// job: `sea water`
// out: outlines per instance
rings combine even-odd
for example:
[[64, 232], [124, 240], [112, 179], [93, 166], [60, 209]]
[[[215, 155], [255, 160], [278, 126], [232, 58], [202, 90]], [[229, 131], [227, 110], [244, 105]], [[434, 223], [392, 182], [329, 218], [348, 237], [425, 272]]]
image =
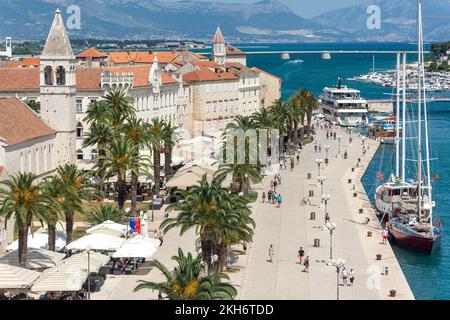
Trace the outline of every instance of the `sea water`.
[[[331, 53], [331, 60], [323, 60], [320, 54], [290, 54], [290, 60], [283, 60], [279, 54], [248, 55], [248, 66], [256, 66], [283, 79], [282, 97], [286, 99], [300, 88], [304, 87], [319, 95], [325, 86], [334, 86], [340, 76], [343, 80], [343, 84], [361, 90], [362, 97], [370, 99], [387, 99], [394, 93], [392, 88], [386, 88], [372, 84], [344, 80], [345, 79], [370, 72], [373, 66], [373, 54], [335, 54]], [[444, 233], [440, 249], [430, 256], [404, 250], [394, 245], [393, 248], [416, 299], [450, 299], [450, 233]], [[439, 181], [433, 185], [434, 199], [437, 204], [437, 213], [443, 222], [444, 231], [450, 223], [450, 103], [429, 103], [429, 126], [431, 157], [438, 159], [432, 162], [432, 176], [439, 174]], [[246, 45], [236, 44], [245, 51], [275, 51], [320, 50], [328, 51], [337, 50], [359, 50], [363, 51], [402, 50], [416, 50], [415, 44], [372, 43], [356, 44], [340, 44], [326, 43], [324, 44], [258, 44], [246, 49]], [[393, 146], [382, 146], [377, 152], [363, 178], [363, 184], [369, 196], [372, 198], [377, 184], [376, 173], [382, 171], [387, 178], [392, 171], [393, 165]], [[375, 59], [375, 70], [395, 69], [396, 59], [396, 54], [376, 54]], [[408, 61], [412, 62], [416, 60], [416, 56], [411, 54]]]

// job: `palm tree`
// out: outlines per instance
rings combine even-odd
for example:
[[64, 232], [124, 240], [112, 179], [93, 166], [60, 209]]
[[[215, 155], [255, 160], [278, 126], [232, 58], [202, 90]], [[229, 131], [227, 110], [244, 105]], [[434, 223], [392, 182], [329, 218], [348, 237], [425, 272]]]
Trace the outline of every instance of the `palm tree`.
[[52, 204], [51, 210], [48, 210], [47, 220], [48, 230], [48, 247], [50, 251], [55, 251], [56, 235], [56, 226], [58, 219], [62, 212], [68, 211], [68, 208], [65, 207], [66, 204], [65, 199], [64, 190], [61, 179], [57, 176], [53, 176], [45, 179], [42, 185], [43, 194], [53, 201], [53, 206]]
[[[148, 140], [148, 125], [144, 123], [142, 119], [138, 119], [134, 116], [128, 118], [124, 126], [124, 130], [125, 136], [128, 140], [136, 145], [136, 154], [132, 156], [137, 158], [141, 158], [140, 157], [140, 151], [145, 145]], [[136, 216], [137, 212], [136, 210], [137, 204], [137, 196], [138, 180], [141, 167], [145, 163], [141, 163], [134, 167], [130, 168], [131, 170], [131, 206], [130, 211], [131, 215]], [[145, 157], [141, 157], [142, 161]]]
[[83, 148], [97, 145], [98, 153], [100, 155], [105, 155], [105, 149], [107, 145], [111, 142], [116, 133], [114, 129], [109, 123], [105, 121], [95, 122], [91, 124], [89, 132], [85, 134], [83, 144]]
[[28, 98], [25, 102], [25, 104], [35, 112], [38, 113], [40, 113], [40, 102], [39, 102], [35, 100], [28, 100]]
[[98, 100], [100, 101], [95, 101], [89, 104], [87, 109], [85, 118], [82, 120], [90, 124], [96, 124], [109, 121], [108, 120], [108, 107], [106, 101], [107, 100]]
[[149, 138], [148, 145], [152, 148], [153, 154], [153, 169], [154, 173], [153, 175], [155, 183], [155, 194], [158, 194], [160, 190], [161, 170], [161, 161], [160, 157], [161, 151], [161, 142], [164, 138], [164, 134], [165, 122], [157, 118], [153, 118], [149, 125]]
[[119, 210], [123, 210], [126, 198], [126, 175], [128, 170], [136, 170], [139, 166], [140, 162], [139, 149], [137, 145], [125, 137], [121, 136], [120, 138], [114, 138], [107, 148], [107, 156], [99, 156], [99, 161], [95, 168], [97, 172], [104, 171], [106, 177], [117, 175], [118, 206]]
[[180, 191], [184, 199], [183, 202], [170, 205], [167, 210], [170, 211], [176, 210], [180, 211], [176, 218], [171, 218], [166, 220], [161, 224], [160, 228], [166, 233], [173, 228], [180, 227], [180, 235], [182, 235], [191, 228], [196, 228], [196, 231], [200, 236], [203, 260], [208, 267], [208, 272], [212, 272], [212, 262], [211, 258], [213, 250], [212, 236], [214, 227], [216, 223], [215, 216], [220, 204], [228, 198], [229, 191], [221, 187], [219, 183], [209, 183], [205, 174], [198, 185], [192, 187], [185, 191]]
[[98, 198], [99, 194], [97, 189], [89, 183], [86, 175], [77, 169], [76, 165], [72, 164], [66, 164], [58, 167], [57, 170], [57, 174], [61, 184], [62, 196], [60, 204], [64, 210], [66, 225], [67, 243], [71, 243], [72, 238], [74, 219], [75, 212], [84, 213], [83, 204], [83, 200], [90, 200]]
[[[271, 155], [272, 153], [272, 142], [270, 138], [272, 135], [272, 130], [276, 128], [276, 125], [274, 120], [274, 116], [270, 111], [268, 108], [263, 107], [256, 112], [252, 114], [252, 118], [256, 128], [260, 129], [264, 129], [268, 130], [267, 133], [266, 139], [267, 143], [267, 147], [271, 150]], [[260, 134], [258, 131], [258, 135], [259, 139], [261, 139]]]
[[278, 98], [272, 105], [269, 109], [273, 116], [274, 122], [276, 124], [276, 128], [279, 130], [280, 136], [280, 140], [279, 144], [280, 148], [280, 155], [284, 150], [284, 134], [289, 134], [289, 122], [290, 118], [289, 116], [288, 105]]
[[105, 98], [105, 102], [108, 110], [108, 115], [110, 119], [113, 126], [118, 126], [123, 125], [126, 119], [135, 115], [135, 110], [133, 106], [133, 100], [131, 97], [127, 96], [126, 92], [121, 90], [116, 90], [118, 91], [113, 91], [108, 94]]
[[40, 186], [36, 182], [36, 175], [29, 173], [19, 173], [8, 180], [0, 182], [0, 197], [2, 201], [2, 205], [0, 209], [0, 213], [7, 220], [14, 216], [17, 224], [19, 240], [18, 251], [19, 262], [22, 267], [26, 267], [27, 263], [28, 241], [28, 231], [34, 218], [45, 221], [47, 220], [47, 210], [51, 206], [48, 198], [42, 194]]
[[100, 224], [106, 221], [110, 221], [119, 222], [123, 220], [123, 216], [120, 210], [115, 206], [111, 204], [107, 203], [108, 204], [103, 204], [99, 207], [95, 208], [92, 212], [90, 216], [88, 216], [88, 221], [92, 223], [99, 224]]
[[177, 140], [176, 133], [176, 128], [178, 127], [174, 126], [171, 122], [165, 122], [163, 130], [163, 139], [164, 143], [165, 163], [165, 172], [166, 182], [171, 177], [173, 173], [172, 170], [172, 164], [173, 148], [175, 145]]
[[[232, 175], [232, 182], [231, 189], [236, 192], [236, 193], [243, 192], [245, 196], [247, 196], [252, 183], [257, 183], [261, 182], [262, 178], [260, 173], [260, 169], [258, 165], [250, 164], [238, 164], [221, 164], [218, 171], [214, 174], [217, 178], [223, 181], [229, 173]], [[234, 189], [233, 185], [235, 184], [237, 185], [237, 190], [233, 190]]]
[[313, 111], [317, 109], [319, 104], [318, 103], [316, 96], [305, 88], [303, 88], [298, 92], [300, 102], [302, 107], [301, 108], [305, 110], [306, 119], [307, 123], [307, 133], [309, 139], [311, 136], [311, 129], [312, 115]]
[[205, 276], [203, 275], [204, 267], [203, 268], [201, 257], [193, 258], [192, 254], [188, 253], [186, 257], [180, 247], [177, 256], [173, 256], [172, 260], [176, 261], [177, 266], [171, 271], [158, 260], [152, 261], [152, 266], [158, 269], [165, 277], [165, 281], [160, 283], [143, 281], [141, 280], [139, 285], [133, 291], [145, 289], [157, 290], [162, 292], [167, 300], [232, 300], [237, 294], [236, 289], [231, 284], [222, 282], [230, 278], [226, 275], [221, 273]]

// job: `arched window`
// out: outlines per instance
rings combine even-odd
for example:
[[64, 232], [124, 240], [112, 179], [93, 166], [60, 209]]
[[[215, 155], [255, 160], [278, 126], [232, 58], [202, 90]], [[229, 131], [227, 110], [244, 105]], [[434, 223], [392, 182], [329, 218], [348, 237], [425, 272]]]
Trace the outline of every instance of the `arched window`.
[[44, 70], [45, 84], [46, 85], [53, 85], [53, 70], [51, 66], [46, 66]]
[[83, 151], [80, 149], [78, 149], [76, 153], [77, 153], [77, 160], [83, 160]]
[[56, 70], [56, 84], [59, 85], [64, 85], [66, 84], [65, 69], [64, 67], [60, 66], [58, 66]]
[[98, 155], [98, 151], [96, 149], [92, 149], [91, 152], [91, 160], [95, 160], [96, 159]]

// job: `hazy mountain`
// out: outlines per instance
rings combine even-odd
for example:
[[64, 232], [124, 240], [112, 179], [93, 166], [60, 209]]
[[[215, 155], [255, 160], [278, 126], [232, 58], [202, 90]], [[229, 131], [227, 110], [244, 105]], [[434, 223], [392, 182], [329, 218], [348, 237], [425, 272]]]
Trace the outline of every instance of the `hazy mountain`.
[[[410, 40], [415, 39], [416, 0], [373, 0], [369, 3], [381, 6], [382, 22], [382, 30], [369, 30], [366, 26], [368, 4], [325, 13], [313, 19], [305, 20], [294, 13], [284, 4], [276, 0], [266, 0], [250, 4], [238, 3], [224, 3], [189, 0], [182, 0], [175, 2], [167, 2], [163, 0], [0, 0], [0, 38], [10, 35], [17, 39], [45, 39], [52, 20], [55, 8], [59, 7], [67, 18], [66, 10], [69, 5], [76, 4], [81, 8], [81, 30], [69, 30], [71, 38], [109, 38], [132, 39], [180, 38], [210, 40], [218, 23], [229, 41], [277, 40], [282, 41], [367, 41], [372, 40], [387, 41]], [[426, 41], [444, 39], [449, 35], [450, 0], [425, 0], [424, 13], [426, 17], [435, 16], [439, 17], [425, 19]]]
[[59, 6], [64, 14], [68, 5], [76, 4], [81, 8], [82, 30], [70, 30], [71, 37], [148, 38], [168, 37], [172, 36], [183, 38], [210, 39], [219, 23], [225, 35], [231, 39], [268, 38], [274, 39], [277, 35], [283, 38], [308, 39], [331, 40], [337, 35], [343, 34], [327, 27], [323, 28], [318, 24], [304, 19], [295, 14], [286, 6], [279, 1], [271, 0], [261, 1], [253, 4], [231, 3], [223, 3], [185, 0], [176, 2], [167, 2], [156, 0], [80, 0], [76, 1], [66, 0], [0, 0], [0, 34], [6, 34], [22, 38], [44, 38], [51, 23], [54, 10]]
[[[354, 6], [325, 13], [311, 20], [322, 25], [332, 27], [353, 34], [357, 40], [374, 41], [416, 41], [417, 37], [417, 0], [371, 0], [364, 4]], [[423, 5], [424, 29], [424, 36], [426, 41], [441, 40], [448, 40], [450, 35], [450, 0], [424, 0]], [[367, 20], [370, 14], [366, 13], [369, 5], [377, 5], [380, 7], [381, 19], [381, 29], [376, 29], [370, 30], [367, 26]]]

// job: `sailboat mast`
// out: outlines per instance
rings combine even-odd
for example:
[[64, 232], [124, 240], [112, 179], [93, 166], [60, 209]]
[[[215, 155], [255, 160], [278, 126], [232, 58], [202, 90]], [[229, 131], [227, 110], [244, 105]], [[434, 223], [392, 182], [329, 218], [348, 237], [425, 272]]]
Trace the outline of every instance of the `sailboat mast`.
[[421, 37], [422, 27], [421, 0], [418, 0], [418, 102], [417, 100], [418, 106], [418, 181], [417, 179], [418, 187], [418, 207], [419, 221], [422, 217], [422, 199], [421, 195], [422, 191], [422, 147], [421, 145], [422, 127], [421, 123], [422, 119], [422, 70], [423, 66], [422, 61], [421, 49], [422, 51], [422, 39]]
[[407, 55], [405, 51], [403, 54], [403, 59], [402, 86], [403, 84], [402, 91], [402, 167], [401, 165], [402, 171], [401, 175], [402, 179], [402, 182], [405, 183], [406, 181], [405, 167], [406, 163], [406, 108], [406, 71]]
[[399, 142], [400, 130], [399, 126], [400, 116], [400, 52], [398, 52], [397, 55], [397, 62], [396, 95], [396, 119], [395, 123], [396, 131], [395, 141], [396, 147], [396, 176], [398, 179], [399, 175], [399, 157], [400, 147]]
[[373, 55], [373, 60], [372, 73], [375, 73], [375, 55]]

